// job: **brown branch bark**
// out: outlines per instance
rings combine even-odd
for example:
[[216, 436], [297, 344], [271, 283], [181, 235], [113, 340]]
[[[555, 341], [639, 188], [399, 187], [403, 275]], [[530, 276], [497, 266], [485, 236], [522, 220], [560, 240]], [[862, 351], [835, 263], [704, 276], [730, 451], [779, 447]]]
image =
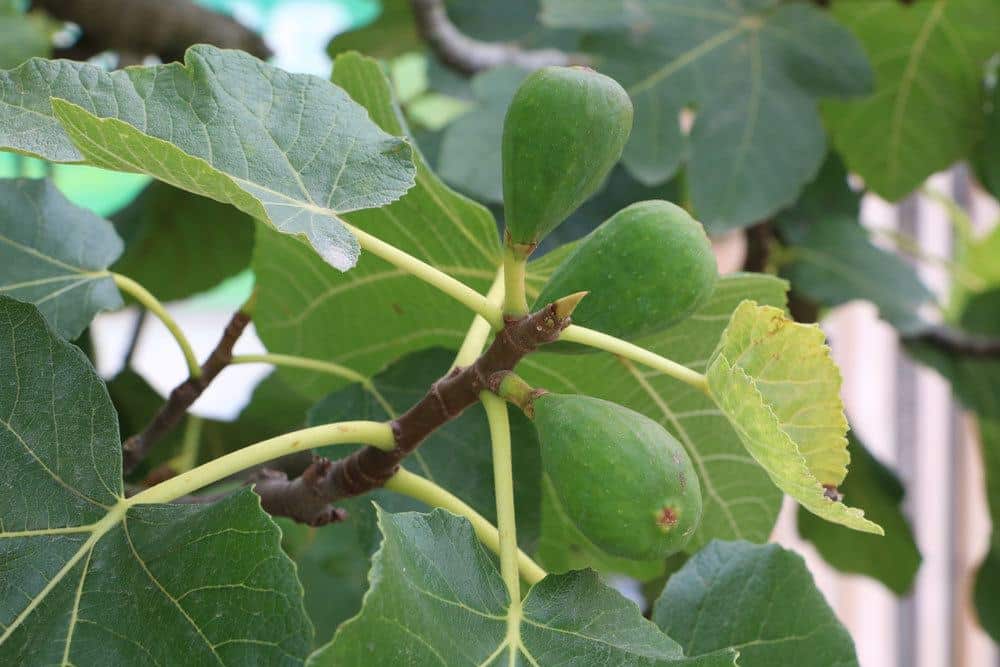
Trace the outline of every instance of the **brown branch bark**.
[[968, 357], [985, 358], [1000, 358], [1000, 339], [973, 334], [946, 326], [934, 326], [916, 335], [902, 337], [903, 342], [928, 344], [950, 353]]
[[233, 347], [251, 320], [251, 316], [242, 310], [235, 313], [227, 325], [219, 342], [201, 367], [202, 373], [198, 378], [190, 378], [173, 389], [168, 399], [146, 427], [139, 433], [128, 438], [123, 445], [123, 469], [126, 474], [134, 470], [145, 457], [152, 446], [164, 436], [176, 427], [191, 406], [220, 372], [231, 362]]
[[78, 24], [83, 32], [80, 40], [73, 46], [58, 52], [60, 56], [83, 60], [103, 51], [117, 51], [130, 61], [139, 61], [143, 55], [155, 54], [165, 62], [181, 60], [186, 49], [193, 44], [208, 43], [224, 48], [242, 49], [260, 58], [268, 58], [272, 53], [259, 35], [229, 17], [201, 7], [190, 0], [33, 0], [32, 7], [43, 10], [55, 18]]
[[470, 75], [502, 65], [511, 65], [531, 70], [551, 65], [587, 64], [587, 58], [581, 54], [569, 54], [556, 49], [524, 49], [514, 43], [500, 43], [477, 40], [462, 33], [448, 17], [443, 0], [409, 0], [418, 30], [440, 60], [449, 67], [465, 75]]
[[416, 449], [428, 435], [478, 401], [481, 392], [490, 389], [490, 377], [503, 371], [511, 371], [523, 357], [545, 344], [555, 341], [570, 321], [570, 317], [558, 318], [556, 303], [524, 318], [508, 319], [488, 349], [470, 366], [456, 369], [434, 383], [423, 398], [391, 423], [397, 445], [391, 452], [368, 446], [336, 461], [319, 458], [299, 477], [290, 480], [283, 473], [263, 472], [257, 476], [255, 491], [261, 496], [263, 508], [273, 515], [285, 516], [310, 525], [323, 525], [344, 516], [330, 504], [339, 499], [363, 494], [380, 487], [396, 472], [401, 461]]

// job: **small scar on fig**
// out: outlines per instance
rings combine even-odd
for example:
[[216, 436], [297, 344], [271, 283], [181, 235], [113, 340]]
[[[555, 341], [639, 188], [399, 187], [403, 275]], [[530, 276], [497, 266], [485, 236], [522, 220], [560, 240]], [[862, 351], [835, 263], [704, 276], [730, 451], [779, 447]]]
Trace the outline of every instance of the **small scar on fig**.
[[678, 513], [674, 507], [670, 506], [667, 506], [660, 509], [657, 515], [656, 521], [662, 530], [668, 531], [677, 524], [679, 517]]
[[397, 303], [392, 303], [391, 306], [394, 311], [397, 315], [403, 315], [404, 313], [403, 308]]

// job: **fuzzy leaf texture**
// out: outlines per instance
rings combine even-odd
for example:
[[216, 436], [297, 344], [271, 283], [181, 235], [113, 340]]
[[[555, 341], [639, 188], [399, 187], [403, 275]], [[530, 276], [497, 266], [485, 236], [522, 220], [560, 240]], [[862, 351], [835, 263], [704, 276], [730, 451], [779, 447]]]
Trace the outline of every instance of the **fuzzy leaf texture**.
[[123, 252], [122, 241], [109, 222], [67, 200], [50, 180], [5, 179], [0, 181], [0, 293], [35, 304], [55, 331], [64, 338], [76, 339], [98, 312], [122, 307], [122, 299], [107, 269]]
[[799, 667], [858, 667], [853, 641], [817, 588], [801, 556], [774, 544], [754, 545], [743, 542], [717, 542], [712, 543], [697, 554], [672, 576], [654, 608], [652, 620], [682, 645], [689, 655], [701, 655], [730, 647], [740, 651], [740, 667], [770, 667], [795, 665]]
[[870, 96], [857, 100], [827, 103], [824, 112], [834, 143], [851, 170], [861, 175], [869, 188], [888, 200], [900, 200], [930, 175], [969, 155], [983, 128], [983, 64], [997, 49], [997, 27], [1000, 23], [1000, 4], [992, 0], [922, 0], [906, 4], [891, 0], [841, 0], [833, 4], [832, 13], [860, 39], [875, 69], [876, 87]]
[[[694, 214], [712, 233], [753, 223], [792, 203], [822, 163], [827, 140], [815, 105], [819, 98], [857, 96], [871, 90], [872, 73], [857, 39], [822, 11], [805, 3], [781, 3], [776, 0], [648, 0], [580, 3], [567, 0], [546, 0], [543, 18], [552, 25], [602, 30], [583, 44], [584, 51], [593, 54], [601, 71], [619, 80], [633, 99], [636, 119], [623, 161], [637, 178], [649, 184], [667, 181], [684, 163]], [[696, 110], [690, 134], [682, 132], [679, 114], [690, 107]]]
[[816, 325], [801, 325], [787, 318], [782, 310], [744, 300], [734, 313], [709, 363], [706, 374], [711, 395], [732, 424], [747, 450], [768, 473], [775, 484], [809, 510], [822, 518], [865, 532], [884, 534], [883, 529], [865, 518], [862, 511], [826, 497], [824, 487], [837, 487], [846, 478], [849, 459], [846, 439], [847, 423], [839, 394], [841, 381], [839, 372], [829, 355], [822, 330]]
[[359, 255], [359, 245], [339, 217], [346, 212], [386, 205], [402, 196], [413, 184], [412, 150], [404, 140], [388, 135], [371, 122], [366, 112], [335, 85], [311, 75], [289, 74], [244, 53], [200, 45], [188, 49], [184, 62], [107, 72], [91, 64], [33, 59], [16, 69], [0, 73], [0, 148], [59, 162], [84, 162], [107, 169], [146, 173], [173, 186], [229, 204], [287, 234], [306, 239], [325, 261], [343, 271], [353, 267]]
[[78, 664], [133, 665], [139, 664], [242, 665], [252, 661], [277, 665], [301, 665], [310, 646], [311, 634], [293, 564], [280, 551], [278, 527], [261, 510], [258, 498], [246, 489], [214, 505], [134, 505], [125, 499], [122, 479], [121, 446], [116, 417], [105, 386], [79, 349], [57, 338], [34, 307], [0, 295], [0, 338], [11, 343], [0, 347], [0, 377], [15, 379], [0, 385], [0, 560], [0, 663], [12, 665]]
[[372, 563], [371, 587], [360, 614], [340, 627], [332, 642], [312, 655], [310, 667], [408, 664], [419, 665], [534, 665], [581, 664], [592, 666], [734, 667], [736, 651], [725, 650], [695, 659], [686, 659], [677, 644], [644, 618], [634, 604], [600, 582], [592, 571], [549, 576], [531, 588], [524, 600], [523, 616], [510, 632], [507, 628], [509, 599], [491, 555], [480, 544], [467, 521], [439, 509], [429, 514], [391, 514], [378, 510], [378, 521], [384, 540]]
[[[329, 268], [295, 241], [260, 227], [253, 264], [260, 290], [255, 324], [269, 350], [338, 362], [369, 375], [413, 350], [437, 345], [458, 348], [473, 317], [466, 308], [446, 295], [372, 255], [364, 254], [355, 270], [342, 274]], [[448, 189], [417, 154], [417, 185], [390, 206], [347, 215], [348, 221], [485, 293], [502, 259], [494, 218], [484, 207]], [[336, 58], [333, 81], [351, 94], [386, 132], [402, 137], [407, 133], [393, 101], [390, 85], [378, 63], [355, 53]], [[304, 392], [316, 400], [345, 382], [307, 372], [284, 372]]]

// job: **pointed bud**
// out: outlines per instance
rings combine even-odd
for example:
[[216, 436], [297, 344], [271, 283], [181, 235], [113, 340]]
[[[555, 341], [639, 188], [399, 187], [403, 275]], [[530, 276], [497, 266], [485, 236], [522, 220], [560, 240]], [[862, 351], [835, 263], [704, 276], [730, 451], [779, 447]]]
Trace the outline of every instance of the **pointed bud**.
[[561, 320], [570, 316], [580, 302], [588, 293], [587, 291], [580, 291], [561, 298], [554, 302], [555, 314], [557, 318]]

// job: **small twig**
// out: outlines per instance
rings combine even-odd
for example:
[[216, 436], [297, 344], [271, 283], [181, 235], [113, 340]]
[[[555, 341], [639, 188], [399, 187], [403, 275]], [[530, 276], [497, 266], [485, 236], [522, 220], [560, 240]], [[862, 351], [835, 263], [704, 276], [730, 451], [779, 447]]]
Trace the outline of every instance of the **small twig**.
[[123, 467], [126, 474], [132, 471], [145, 457], [152, 446], [165, 435], [175, 428], [191, 406], [215, 378], [231, 361], [233, 347], [251, 320], [251, 316], [242, 310], [233, 315], [216, 347], [202, 365], [200, 376], [192, 377], [174, 388], [166, 402], [143, 430], [127, 439], [123, 445]]
[[901, 337], [905, 343], [926, 343], [947, 352], [967, 357], [988, 358], [1000, 358], [1000, 339], [973, 334], [946, 326], [935, 326], [914, 335]]
[[453, 69], [468, 75], [503, 65], [510, 65], [532, 70], [551, 65], [565, 66], [575, 64], [586, 64], [588, 60], [583, 54], [569, 54], [556, 49], [524, 49], [514, 43], [499, 43], [477, 40], [462, 33], [448, 17], [443, 0], [409, 0], [416, 24], [421, 35], [442, 62]]
[[490, 390], [489, 378], [499, 371], [511, 371], [523, 357], [545, 344], [555, 341], [570, 322], [566, 304], [559, 300], [535, 313], [521, 318], [508, 318], [488, 349], [470, 366], [455, 368], [432, 385], [425, 396], [406, 412], [391, 422], [396, 446], [389, 450], [367, 446], [336, 462], [318, 457], [300, 477], [289, 479], [283, 474], [259, 473], [255, 489], [262, 499], [262, 506], [272, 515], [285, 516], [310, 525], [321, 525], [338, 519], [337, 510], [329, 504], [339, 499], [360, 495], [381, 487], [396, 473], [402, 460], [416, 449], [427, 436], [479, 400], [480, 392]]

